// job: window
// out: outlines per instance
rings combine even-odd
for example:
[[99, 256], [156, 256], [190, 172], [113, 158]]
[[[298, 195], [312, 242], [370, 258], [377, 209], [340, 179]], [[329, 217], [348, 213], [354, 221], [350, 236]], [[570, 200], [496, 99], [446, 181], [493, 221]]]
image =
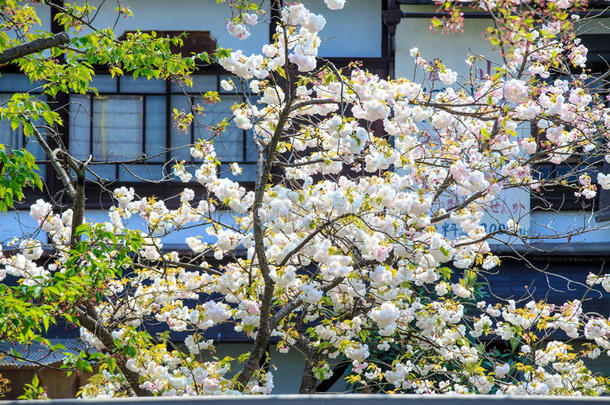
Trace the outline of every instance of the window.
[[[610, 195], [599, 187], [597, 197], [593, 200], [587, 200], [583, 197], [577, 198], [574, 194], [577, 189], [558, 185], [542, 191], [541, 193], [532, 193], [532, 207], [552, 208], [557, 210], [568, 211], [594, 207], [598, 210], [609, 211], [605, 208], [610, 202]], [[597, 178], [597, 173], [610, 171], [608, 167], [602, 167], [599, 155], [589, 155], [579, 152], [574, 154], [560, 164], [545, 164], [537, 165], [536, 171], [539, 176], [547, 180], [564, 179], [571, 183], [577, 183], [579, 175], [586, 172], [595, 183]], [[590, 77], [590, 89], [598, 93], [602, 98], [609, 94], [608, 79], [604, 76], [609, 69], [610, 55], [609, 34], [590, 34], [580, 36], [582, 42], [588, 49], [587, 72]], [[552, 77], [548, 80], [559, 78], [569, 81], [567, 77]], [[606, 216], [610, 219], [610, 211]], [[532, 132], [537, 133], [535, 127]]]
[[[256, 166], [256, 152], [251, 131], [240, 130], [232, 122], [225, 131], [218, 135], [209, 129], [231, 115], [233, 103], [241, 101], [235, 94], [223, 92], [220, 83], [226, 73], [217, 66], [207, 66], [193, 76], [193, 87], [185, 87], [176, 82], [127, 77], [116, 78], [104, 73], [96, 74], [92, 83], [98, 93], [61, 95], [56, 100], [49, 100], [53, 107], [61, 108], [65, 127], [60, 139], [75, 157], [84, 160], [91, 158], [93, 170], [104, 182], [104, 188], [111, 190], [121, 186], [134, 187], [141, 196], [171, 197], [180, 192], [185, 186], [171, 175], [172, 161], [185, 161], [185, 165], [193, 174], [200, 163], [192, 159], [189, 152], [190, 145], [200, 139], [213, 138], [218, 159], [222, 162], [219, 176], [231, 178], [250, 188], [255, 180]], [[26, 139], [20, 129], [12, 131], [9, 125], [1, 123], [0, 134], [5, 135], [2, 143], [17, 147], [25, 145], [40, 163], [41, 173], [50, 194], [55, 195], [64, 189], [53, 170], [45, 167], [46, 156], [33, 138]], [[42, 83], [33, 84], [13, 67], [7, 67], [7, 71], [0, 79], [0, 102], [6, 102], [14, 93], [28, 91], [32, 94], [40, 94]], [[100, 188], [97, 177], [87, 172], [86, 196], [88, 209], [107, 207], [112, 203], [109, 194]], [[198, 52], [214, 43], [208, 32], [191, 32], [185, 45]], [[173, 109], [194, 113], [195, 120], [186, 133], [173, 126]], [[387, 76], [388, 60], [381, 58], [362, 58], [364, 67], [383, 76]], [[218, 91], [221, 101], [215, 104], [206, 104], [202, 96], [208, 91]], [[244, 173], [234, 177], [228, 165], [234, 162], [239, 163]], [[338, 66], [347, 66], [351, 58], [330, 58]], [[33, 193], [29, 199], [42, 197]], [[163, 177], [172, 180], [158, 183]], [[382, 129], [380, 123], [376, 123], [376, 129]], [[201, 106], [204, 114], [197, 114]]]
[[[216, 71], [210, 73], [193, 75], [193, 87], [186, 87], [173, 82], [126, 77], [113, 78], [105, 74], [96, 75], [92, 84], [99, 92], [84, 95], [70, 94], [69, 100], [67, 133], [63, 134], [63, 140], [72, 155], [81, 160], [91, 159], [93, 172], [106, 181], [105, 186], [110, 189], [123, 185], [132, 186], [144, 196], [155, 195], [163, 198], [176, 194], [185, 186], [172, 176], [161, 186], [155, 182], [171, 174], [172, 161], [183, 161], [193, 174], [200, 162], [190, 158], [190, 145], [200, 139], [213, 139], [218, 158], [221, 162], [220, 175], [246, 184], [254, 182], [256, 155], [251, 132], [242, 130], [231, 123], [224, 132], [217, 135], [209, 129], [232, 115], [231, 107], [238, 99], [235, 94], [223, 93], [220, 86], [222, 72]], [[7, 145], [9, 150], [24, 147], [32, 153], [39, 163], [40, 174], [52, 195], [61, 189], [61, 185], [55, 180], [55, 175], [51, 170], [47, 176], [46, 155], [33, 137], [26, 138], [20, 127], [13, 131], [9, 123], [0, 122], [1, 143]], [[20, 73], [6, 72], [0, 78], [0, 103], [5, 104], [16, 92], [27, 92], [36, 97], [41, 97], [42, 83], [31, 83], [26, 76]], [[100, 192], [96, 176], [88, 173], [87, 195], [89, 208], [99, 208], [110, 203], [109, 197]], [[174, 109], [192, 112], [195, 118], [186, 134], [174, 126], [172, 113]], [[219, 91], [221, 101], [215, 104], [206, 104], [201, 95], [208, 91]], [[229, 168], [232, 162], [238, 162], [244, 171], [240, 176], [233, 176]], [[34, 198], [40, 198], [39, 192], [34, 194], [25, 203]], [[40, 125], [41, 133], [46, 131]]]
[[[20, 127], [13, 131], [10, 124], [5, 121], [0, 121], [0, 143], [7, 146], [7, 153], [15, 149], [24, 148], [34, 155], [37, 161], [41, 161], [46, 159], [44, 152], [34, 137], [26, 137], [23, 132], [22, 128]], [[27, 92], [33, 97], [37, 98], [41, 97], [40, 91], [42, 83], [31, 83], [27, 77], [18, 73], [4, 73], [0, 78], [0, 105], [5, 105], [11, 98], [14, 93], [21, 92]], [[46, 175], [46, 168], [44, 164], [38, 164], [40, 171], [38, 173], [43, 180]], [[38, 128], [44, 133], [43, 127]]]
[[[608, 97], [610, 94], [610, 79], [606, 76], [610, 68], [610, 34], [600, 34], [596, 35], [582, 35], [583, 43], [589, 49], [588, 56], [588, 65], [591, 69], [598, 77], [593, 86], [602, 96]], [[606, 221], [610, 220], [610, 190], [604, 190], [600, 187], [598, 187], [597, 221]], [[602, 164], [597, 167], [598, 171], [604, 173], [610, 173], [610, 164], [604, 160]], [[595, 173], [595, 180], [597, 176]]]
[[[231, 107], [238, 100], [234, 94], [221, 94], [221, 102], [214, 104], [206, 104], [201, 96], [208, 91], [220, 91], [220, 74], [194, 75], [192, 89], [175, 83], [137, 78], [123, 77], [119, 79], [104, 75], [97, 76], [92, 85], [98, 89], [98, 94], [70, 95], [70, 118], [68, 143], [71, 154], [84, 161], [91, 156], [94, 162], [99, 163], [95, 168], [98, 175], [106, 180], [120, 183], [143, 182], [147, 180], [160, 180], [171, 171], [166, 162], [184, 161], [193, 169], [199, 164], [190, 157], [190, 145], [200, 139], [213, 137], [218, 159], [223, 163], [221, 174], [231, 177], [228, 165], [233, 162], [239, 162], [243, 169], [243, 174], [235, 179], [244, 182], [254, 182], [256, 155], [250, 133], [231, 125], [221, 135], [215, 136], [209, 129], [231, 115]], [[192, 113], [195, 119], [186, 133], [173, 125], [173, 109]], [[89, 180], [94, 180], [91, 174]]]

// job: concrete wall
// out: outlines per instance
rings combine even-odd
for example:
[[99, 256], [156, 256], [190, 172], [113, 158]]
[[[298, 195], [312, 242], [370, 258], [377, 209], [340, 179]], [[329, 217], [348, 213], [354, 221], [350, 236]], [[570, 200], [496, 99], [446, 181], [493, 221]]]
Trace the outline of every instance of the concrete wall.
[[[134, 18], [121, 18], [117, 20], [116, 2], [106, 2], [101, 6], [94, 22], [95, 27], [111, 27], [116, 23], [115, 32], [118, 36], [125, 31], [142, 30], [209, 30], [216, 39], [219, 46], [234, 49], [241, 49], [246, 53], [259, 52], [269, 38], [268, 18], [261, 18], [259, 24], [251, 28], [251, 37], [244, 41], [235, 38], [228, 34], [225, 26], [231, 12], [226, 4], [217, 4], [217, 0], [183, 0], [172, 2], [161, 0], [127, 0], [122, 3], [130, 7], [134, 14]], [[327, 21], [326, 28], [319, 34], [323, 41], [320, 51], [320, 56], [331, 57], [376, 57], [381, 56], [381, 0], [349, 0], [342, 11], [330, 11], [321, 0], [307, 0], [303, 2], [313, 11], [323, 14]], [[263, 7], [269, 11], [269, 0], [264, 0]], [[89, 4], [102, 3], [97, 0]]]
[[[243, 41], [229, 35], [226, 29], [226, 20], [231, 17], [229, 7], [225, 5], [218, 5], [216, 0], [185, 0], [175, 1], [153, 0], [129, 0], [121, 2], [132, 10], [134, 17], [122, 18], [117, 19], [116, 2], [104, 2], [100, 0], [96, 0], [88, 3], [99, 7], [98, 14], [94, 21], [94, 27], [111, 27], [115, 26], [114, 31], [118, 37], [125, 31], [146, 30], [196, 30], [209, 31], [217, 40], [218, 45], [225, 48], [240, 49], [247, 53], [258, 52], [268, 39], [268, 24], [264, 21], [251, 28], [251, 37]], [[268, 8], [268, 1], [264, 1], [265, 8]], [[83, 4], [83, 0], [77, 2]]]
[[329, 10], [322, 0], [303, 0], [304, 4], [313, 12], [324, 15], [327, 22], [325, 28], [318, 34], [322, 40], [319, 55], [325, 57], [352, 57], [356, 59], [360, 57], [381, 57], [382, 26], [381, 15], [381, 0], [347, 0], [344, 9], [337, 11]]
[[[466, 19], [464, 27], [464, 32], [451, 35], [445, 35], [438, 33], [432, 33], [429, 28], [430, 24], [430, 18], [403, 18], [397, 27], [396, 38], [395, 71], [396, 77], [403, 77], [420, 82], [423, 74], [419, 72], [414, 76], [414, 58], [410, 57], [409, 50], [416, 46], [426, 60], [440, 59], [447, 67], [462, 74], [468, 71], [468, 67], [465, 63], [466, 55], [472, 51], [485, 56], [500, 63], [499, 58], [493, 56], [494, 52], [480, 34], [491, 24], [487, 19]], [[403, 6], [402, 11], [434, 12], [436, 8], [432, 6]]]

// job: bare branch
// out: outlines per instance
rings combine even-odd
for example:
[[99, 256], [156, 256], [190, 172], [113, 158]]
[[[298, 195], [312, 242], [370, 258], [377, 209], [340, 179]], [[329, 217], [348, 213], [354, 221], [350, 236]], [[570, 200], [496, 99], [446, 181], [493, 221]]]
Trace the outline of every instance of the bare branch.
[[44, 137], [28, 117], [26, 121], [32, 125], [33, 133], [38, 142], [45, 152], [51, 164], [59, 176], [62, 183], [66, 189], [70, 197], [73, 199], [76, 197], [76, 191], [73, 186], [72, 181], [68, 173], [66, 172], [57, 159], [57, 155], [56, 152], [52, 150], [44, 138]]

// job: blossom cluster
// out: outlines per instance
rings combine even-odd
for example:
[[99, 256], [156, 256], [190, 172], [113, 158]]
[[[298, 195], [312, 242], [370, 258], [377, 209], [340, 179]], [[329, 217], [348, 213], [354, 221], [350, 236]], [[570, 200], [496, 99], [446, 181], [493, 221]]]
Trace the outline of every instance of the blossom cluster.
[[[439, 61], [426, 61], [415, 48], [411, 53], [419, 70], [436, 74], [446, 87], [433, 92], [424, 84], [401, 78], [382, 78], [356, 66], [341, 71], [329, 63], [318, 64], [319, 33], [328, 21], [297, 2], [283, 6], [273, 42], [249, 57], [237, 49], [218, 61], [258, 97], [233, 106], [232, 126], [251, 131], [259, 156], [254, 191], [223, 175], [213, 139], [200, 140], [189, 149], [198, 166], [195, 170], [178, 161], [172, 174], [187, 185], [171, 204], [121, 186], [112, 193], [116, 203], [104, 224], [89, 223], [91, 248], [80, 253], [73, 245], [72, 211], [56, 214], [51, 205], [41, 200], [31, 207], [30, 215], [50, 237], [50, 245], [57, 253], [49, 267], [36, 264], [43, 252], [41, 243], [30, 238], [19, 241], [19, 253], [1, 258], [2, 272], [20, 277], [24, 285], [46, 287], [57, 281], [52, 274], [74, 274], [93, 280], [95, 300], [84, 312], [111, 336], [105, 341], [99, 331], [82, 325], [82, 338], [104, 353], [116, 354], [116, 347], [138, 343], [126, 356], [122, 373], [102, 369], [83, 390], [85, 396], [122, 396], [129, 390], [128, 372], [135, 374], [140, 389], [159, 395], [194, 395], [244, 392], [269, 394], [273, 387], [272, 371], [261, 369], [244, 386], [236, 386], [227, 373], [236, 361], [214, 358], [214, 342], [208, 333], [220, 325], [229, 325], [250, 339], [266, 335], [278, 337], [280, 352], [305, 348], [318, 380], [329, 376], [333, 361], [352, 361], [350, 381], [386, 391], [465, 393], [598, 395], [606, 392], [607, 380], [590, 371], [581, 357], [610, 353], [610, 320], [585, 312], [577, 299], [559, 306], [533, 300], [524, 305], [511, 301], [494, 304], [481, 301], [480, 276], [501, 264], [489, 245], [493, 234], [481, 224], [505, 190], [537, 190], [546, 184], [535, 173], [537, 163], [559, 164], [577, 152], [607, 154], [610, 112], [585, 85], [585, 78], [546, 80], [558, 65], [557, 59], [578, 68], [586, 62], [586, 48], [569, 36], [572, 28], [564, 13], [551, 12], [541, 21], [505, 17], [497, 35], [506, 35], [503, 66], [493, 75], [469, 82]], [[150, 323], [185, 336], [183, 351], [145, 336]], [[189, 251], [173, 251], [164, 247], [164, 238], [170, 233], [196, 228], [204, 231], [184, 239]], [[573, 184], [579, 196], [592, 199], [598, 190], [590, 175], [581, 174]], [[246, 14], [241, 25], [232, 21], [226, 26], [233, 35], [245, 39], [258, 19]], [[496, 339], [514, 350], [509, 361], [486, 348], [485, 340]], [[517, 239], [524, 216], [514, 216], [498, 232]], [[590, 275], [590, 287], [610, 290], [608, 275]], [[558, 334], [589, 341], [579, 350], [554, 337]], [[482, 7], [513, 11], [517, 2], [483, 2]], [[376, 362], [374, 353], [398, 353], [390, 363]], [[444, 235], [441, 226], [449, 224], [460, 230], [455, 238]], [[345, 0], [324, 0], [330, 10], [342, 9]], [[606, 174], [599, 174], [597, 181], [605, 190], [610, 184]], [[537, 127], [535, 136], [520, 137], [523, 128]], [[232, 79], [221, 84], [228, 92], [236, 87]], [[230, 169], [236, 177], [242, 171], [236, 162]], [[109, 273], [104, 281], [95, 276], [102, 269]], [[232, 221], [223, 220], [221, 212], [231, 212]], [[145, 225], [132, 230], [134, 221]]]

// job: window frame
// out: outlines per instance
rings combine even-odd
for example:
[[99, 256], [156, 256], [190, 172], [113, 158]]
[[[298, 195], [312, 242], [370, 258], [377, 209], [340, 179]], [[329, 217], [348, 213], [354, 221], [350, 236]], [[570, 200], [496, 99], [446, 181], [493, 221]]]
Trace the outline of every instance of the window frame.
[[[610, 219], [610, 193], [598, 186], [598, 192], [595, 198], [589, 200], [574, 195], [576, 189], [568, 186], [557, 185], [540, 191], [530, 193], [530, 205], [532, 210], [546, 210], [550, 209], [561, 212], [584, 210], [591, 210], [604, 213], [597, 215], [598, 221], [602, 218]], [[604, 74], [603, 68], [610, 69], [610, 34], [598, 34], [585, 34], [578, 36], [589, 51], [586, 69], [589, 71], [601, 68], [600, 74]], [[550, 166], [549, 176], [557, 177], [557, 172], [575, 165], [582, 164], [586, 159], [585, 155], [569, 157], [566, 161], [559, 164], [538, 164], [534, 169]], [[608, 172], [600, 162], [590, 167], [595, 171], [587, 170], [592, 182], [596, 183], [596, 173], [601, 172]], [[538, 142], [539, 136], [537, 126], [532, 126], [532, 135]], [[607, 84], [603, 90], [607, 92], [610, 91], [610, 85]], [[575, 172], [574, 177], [579, 175]]]
[[[155, 196], [161, 199], [169, 199], [167, 205], [171, 208], [179, 205], [178, 198], [170, 198], [177, 196], [186, 187], [201, 191], [204, 187], [196, 182], [183, 183], [176, 179], [159, 183], [154, 183], [135, 181], [117, 181], [118, 177], [115, 170], [115, 180], [107, 182], [101, 185], [88, 180], [85, 185], [86, 209], [107, 209], [115, 204], [109, 191], [122, 186], [133, 187], [136, 193], [141, 196]], [[42, 176], [45, 187], [45, 192], [26, 190], [24, 200], [16, 205], [17, 209], [27, 209], [37, 198], [47, 198], [53, 196], [54, 203], [60, 205], [69, 205], [63, 186], [49, 164], [45, 161], [41, 161], [38, 165], [46, 165], [46, 175]], [[184, 95], [184, 93], [171, 90], [171, 81], [165, 81], [165, 89], [164, 93], [120, 92], [120, 80], [116, 81], [116, 92], [98, 90], [100, 96], [117, 94], [143, 96], [143, 103], [145, 107], [145, 96], [164, 96], [166, 101], [165, 110], [165, 145], [171, 145], [172, 117], [172, 110], [171, 97], [177, 95]], [[66, 94], [60, 93], [55, 98], [47, 97], [47, 102], [62, 115], [63, 127], [59, 128], [60, 137], [66, 148], [70, 149], [70, 126], [72, 119], [70, 115], [69, 106], [71, 102], [70, 98], [74, 93]], [[390, 76], [390, 60], [386, 57], [360, 58], [337, 58], [329, 57], [320, 59], [328, 60], [339, 66], [344, 66], [353, 61], [361, 61], [363, 68], [384, 77]], [[216, 76], [216, 87], [220, 97], [236, 94], [223, 91], [220, 85], [221, 79], [233, 77], [218, 65], [211, 65], [199, 68], [192, 76]], [[171, 162], [171, 153], [167, 149], [164, 161], [145, 163], [148, 165], [155, 164], [166, 167], [164, 174], [170, 174], [171, 166], [166, 163]], [[22, 74], [16, 66], [9, 65], [2, 69], [2, 73], [17, 73]], [[240, 181], [236, 179], [248, 190], [254, 189], [254, 178], [250, 181]], [[101, 67], [96, 67], [95, 75], [102, 75], [107, 74], [108, 70]], [[144, 124], [146, 120], [146, 111], [143, 110], [142, 119]], [[254, 163], [254, 161], [244, 161], [234, 160], [238, 163]], [[146, 142], [144, 134], [146, 130], [144, 125], [142, 145]], [[93, 99], [94, 93], [89, 91], [86, 95]], [[195, 125], [191, 125], [190, 131], [194, 140], [193, 128]], [[248, 137], [249, 131], [242, 131], [244, 137]], [[375, 130], [383, 130], [379, 124]], [[232, 163], [232, 159], [223, 163]], [[197, 95], [190, 93], [191, 98]], [[50, 143], [55, 141], [49, 138]], [[198, 164], [192, 161], [187, 163]]]
[[[178, 200], [170, 198], [176, 196], [186, 187], [198, 190], [204, 187], [195, 181], [183, 183], [171, 175], [171, 162], [175, 162], [176, 158], [172, 154], [173, 109], [172, 98], [176, 96], [189, 97], [191, 104], [200, 94], [195, 91], [186, 93], [176, 90], [171, 81], [165, 80], [163, 92], [151, 92], [121, 91], [120, 86], [121, 80], [116, 80], [116, 91], [98, 91], [99, 96], [125, 95], [126, 96], [142, 96], [142, 137], [140, 142], [144, 153], [146, 152], [146, 98], [150, 96], [158, 97], [162, 96], [165, 100], [165, 110], [164, 121], [165, 125], [164, 144], [159, 147], [165, 150], [164, 158], [158, 161], [138, 163], [129, 163], [129, 165], [140, 165], [162, 171], [162, 176], [171, 179], [160, 183], [137, 181], [120, 180], [123, 163], [114, 163], [114, 178], [101, 185], [88, 179], [85, 185], [85, 193], [87, 197], [85, 209], [107, 209], [113, 205], [112, 196], [105, 189], [112, 190], [119, 187], [133, 187], [137, 194], [144, 196], [155, 196], [161, 199], [169, 199], [167, 207], [179, 206]], [[218, 66], [213, 65], [200, 69], [191, 76], [215, 76], [216, 90], [221, 98], [233, 95], [234, 93], [223, 91], [220, 85], [222, 79], [230, 75]], [[70, 122], [64, 128], [62, 136], [67, 148], [70, 150], [71, 122], [74, 118], [70, 117]], [[244, 153], [246, 148], [245, 143], [242, 147], [242, 160], [222, 160], [223, 166], [235, 162], [242, 164], [253, 164], [255, 161], [247, 161]], [[89, 152], [93, 147], [93, 117], [90, 116], [89, 135]], [[193, 122], [189, 127], [190, 144], [196, 140], [195, 132], [197, 124]], [[247, 189], [254, 189], [254, 178], [239, 183]], [[88, 92], [90, 113], [93, 110], [95, 93]], [[246, 142], [248, 131], [240, 130], [242, 134], [242, 142]], [[198, 165], [197, 161], [191, 158], [185, 165]], [[104, 71], [98, 71], [97, 75], [104, 74]]]

